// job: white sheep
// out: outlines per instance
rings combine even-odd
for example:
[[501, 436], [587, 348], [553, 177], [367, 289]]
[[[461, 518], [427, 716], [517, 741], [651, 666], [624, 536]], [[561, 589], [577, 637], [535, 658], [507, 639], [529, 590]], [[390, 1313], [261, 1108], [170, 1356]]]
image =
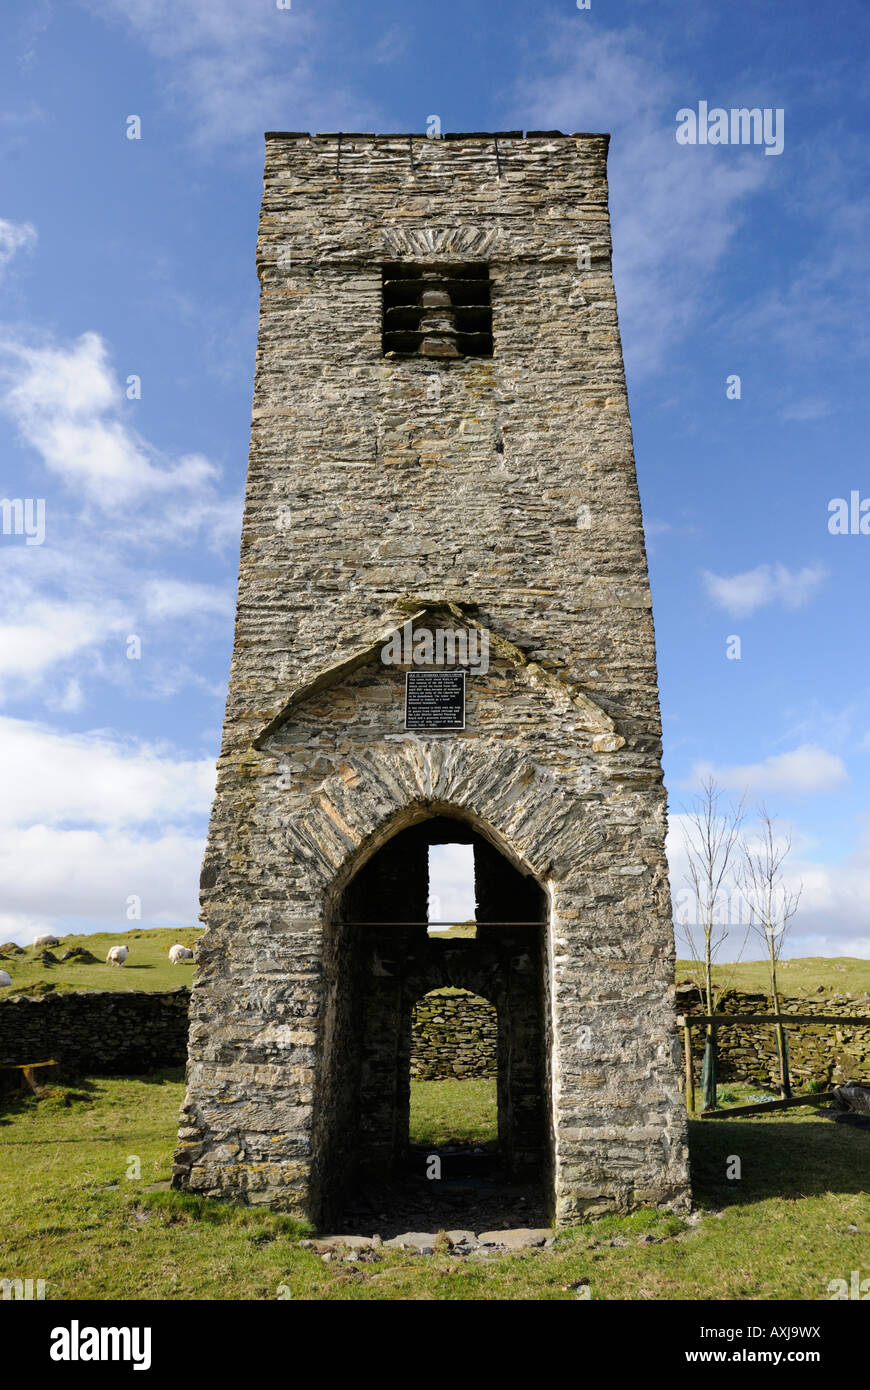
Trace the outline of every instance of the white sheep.
[[107, 953], [106, 962], [107, 965], [112, 965], [123, 966], [124, 963], [129, 953], [129, 948], [125, 945], [111, 947]]
[[12, 985], [12, 980], [10, 975], [6, 971], [0, 970], [0, 987], [6, 987]]
[[175, 943], [170, 949], [168, 954], [170, 963], [174, 965], [194, 958], [194, 952], [189, 948], [179, 943]]
[[36, 950], [45, 947], [49, 948], [58, 946], [59, 942], [58, 938], [52, 934], [42, 934], [34, 937], [33, 942], [33, 949]]

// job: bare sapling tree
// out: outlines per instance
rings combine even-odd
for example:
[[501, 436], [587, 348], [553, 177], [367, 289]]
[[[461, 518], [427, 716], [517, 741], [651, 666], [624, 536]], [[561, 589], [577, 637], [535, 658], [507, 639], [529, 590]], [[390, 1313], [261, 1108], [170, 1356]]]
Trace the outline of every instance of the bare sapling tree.
[[[721, 991], [714, 985], [713, 966], [717, 953], [729, 934], [729, 911], [722, 911], [722, 901], [728, 899], [739, 859], [740, 832], [745, 814], [743, 797], [736, 804], [723, 802], [723, 792], [712, 776], [708, 776], [683, 819], [683, 846], [688, 866], [685, 879], [694, 903], [694, 913], [689, 912], [683, 926], [695, 975], [695, 982], [704, 1000], [707, 1016], [714, 1014]], [[705, 1109], [716, 1108], [715, 1053], [715, 1025], [708, 1023], [706, 1029], [703, 1080], [703, 1103]]]
[[[798, 907], [802, 891], [802, 883], [795, 889], [787, 888], [783, 867], [792, 847], [791, 833], [778, 831], [775, 817], [762, 805], [758, 810], [759, 832], [756, 838], [744, 843], [742, 849], [741, 887], [748, 909], [750, 928], [765, 944], [768, 968], [769, 995], [772, 1012], [778, 1016], [780, 1011], [777, 977], [777, 968], [786, 934]], [[775, 1025], [781, 1095], [785, 1100], [791, 1095], [786, 1036], [782, 1022]]]
[[696, 976], [696, 983], [703, 996], [707, 1014], [713, 1014], [722, 991], [714, 985], [712, 969], [718, 952], [729, 933], [729, 912], [721, 906], [729, 898], [739, 863], [740, 851], [740, 833], [745, 814], [743, 797], [737, 804], [723, 804], [723, 791], [712, 777], [708, 776], [683, 819], [683, 846], [688, 865], [684, 880], [690, 890], [694, 905], [694, 921], [690, 913], [682, 924]]

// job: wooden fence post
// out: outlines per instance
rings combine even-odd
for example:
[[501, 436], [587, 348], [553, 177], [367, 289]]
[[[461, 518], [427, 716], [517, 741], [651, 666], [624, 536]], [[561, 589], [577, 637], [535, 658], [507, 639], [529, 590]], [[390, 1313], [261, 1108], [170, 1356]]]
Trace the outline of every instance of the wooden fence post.
[[780, 1082], [781, 1098], [786, 1099], [791, 1097], [792, 1093], [790, 1081], [787, 1038], [782, 1023], [776, 1023], [775, 1030], [780, 1076]]
[[695, 1094], [691, 1034], [691, 1030], [689, 1024], [685, 1022], [683, 1031], [684, 1035], [685, 1081], [687, 1113], [692, 1114], [695, 1108]]

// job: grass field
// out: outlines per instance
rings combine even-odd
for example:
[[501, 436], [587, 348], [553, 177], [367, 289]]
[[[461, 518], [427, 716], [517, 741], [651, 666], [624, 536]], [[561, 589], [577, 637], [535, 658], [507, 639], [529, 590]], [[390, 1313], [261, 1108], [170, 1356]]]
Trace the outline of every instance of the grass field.
[[[203, 929], [193, 926], [181, 929], [137, 928], [123, 932], [65, 936], [51, 954], [57, 957], [72, 946], [83, 946], [97, 957], [97, 964], [65, 963], [42, 963], [27, 946], [22, 954], [0, 958], [0, 967], [12, 976], [12, 986], [0, 988], [0, 998], [11, 993], [44, 990], [47, 984], [56, 990], [73, 989], [130, 989], [163, 990], [193, 980], [194, 962], [173, 966], [168, 961], [168, 948], [176, 941], [192, 947]], [[828, 991], [860, 996], [870, 991], [870, 960], [843, 958], [803, 958], [779, 963], [781, 990], [785, 996], [816, 993], [820, 984]], [[714, 967], [715, 982], [754, 992], [766, 990], [767, 964], [761, 960]], [[118, 944], [128, 944], [131, 953], [122, 969], [104, 964], [109, 947]], [[677, 961], [676, 979], [685, 981], [692, 975], [689, 961]], [[467, 928], [456, 928], [442, 936], [461, 936]]]
[[495, 1079], [472, 1078], [462, 1082], [450, 1079], [435, 1081], [411, 1081], [409, 1141], [413, 1145], [445, 1146], [452, 1140], [467, 1142], [473, 1140], [478, 1144], [494, 1144], [498, 1137], [497, 1087]]
[[[297, 1242], [303, 1230], [288, 1217], [144, 1188], [167, 1177], [183, 1086], [179, 1072], [147, 1078], [95, 1078], [43, 1100], [23, 1099], [0, 1116], [0, 1227], [3, 1231], [1, 1277], [45, 1279], [48, 1299], [268, 1299], [379, 1300], [576, 1299], [578, 1281], [585, 1279], [593, 1299], [827, 1299], [829, 1282], [857, 1270], [870, 1278], [870, 1198], [866, 1195], [870, 1133], [836, 1125], [806, 1110], [743, 1120], [692, 1123], [691, 1136], [697, 1221], [647, 1211], [582, 1225], [559, 1235], [554, 1251], [530, 1251], [479, 1262], [444, 1255], [428, 1257], [386, 1251], [376, 1263], [327, 1264]], [[427, 1123], [444, 1123], [478, 1133], [491, 1111], [487, 1095], [464, 1082], [418, 1082], [417, 1110]], [[726, 1179], [726, 1163], [736, 1154], [743, 1165], [739, 1182]]]
[[[176, 942], [192, 947], [203, 930], [195, 926], [176, 930], [135, 928], [122, 933], [101, 933], [90, 935], [71, 935], [60, 938], [61, 944], [49, 953], [56, 958], [71, 947], [82, 946], [98, 959], [92, 964], [72, 961], [43, 963], [28, 945], [22, 954], [0, 957], [0, 966], [12, 977], [12, 985], [0, 990], [0, 998], [11, 994], [43, 991], [50, 985], [55, 991], [76, 989], [137, 990], [159, 991], [191, 983], [194, 972], [194, 962], [190, 960], [174, 966], [168, 960], [168, 949]], [[109, 947], [127, 943], [130, 953], [123, 967], [119, 968], [104, 963]]]
[[[807, 957], [780, 961], [777, 967], [779, 991], [784, 996], [799, 996], [817, 993], [820, 984], [826, 991], [860, 996], [870, 991], [870, 959], [848, 958]], [[758, 960], [718, 965], [712, 970], [716, 987], [726, 986], [748, 992], [766, 992], [768, 985], [767, 961]], [[679, 981], [693, 979], [691, 963], [680, 959], [677, 963], [676, 977]]]

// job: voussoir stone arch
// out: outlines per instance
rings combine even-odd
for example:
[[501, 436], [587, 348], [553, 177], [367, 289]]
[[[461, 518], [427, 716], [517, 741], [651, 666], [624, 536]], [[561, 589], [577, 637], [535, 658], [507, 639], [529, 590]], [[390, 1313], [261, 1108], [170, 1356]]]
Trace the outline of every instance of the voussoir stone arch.
[[[289, 817], [283, 830], [287, 850], [308, 865], [311, 889], [333, 896], [378, 848], [402, 828], [434, 814], [457, 815], [467, 820], [523, 871], [543, 880], [578, 868], [577, 812], [570, 795], [552, 776], [509, 747], [492, 740], [450, 745], [414, 739], [399, 739], [374, 755], [352, 755], [339, 771], [325, 779], [308, 803]], [[602, 832], [591, 815], [584, 834], [589, 845], [597, 844]]]

